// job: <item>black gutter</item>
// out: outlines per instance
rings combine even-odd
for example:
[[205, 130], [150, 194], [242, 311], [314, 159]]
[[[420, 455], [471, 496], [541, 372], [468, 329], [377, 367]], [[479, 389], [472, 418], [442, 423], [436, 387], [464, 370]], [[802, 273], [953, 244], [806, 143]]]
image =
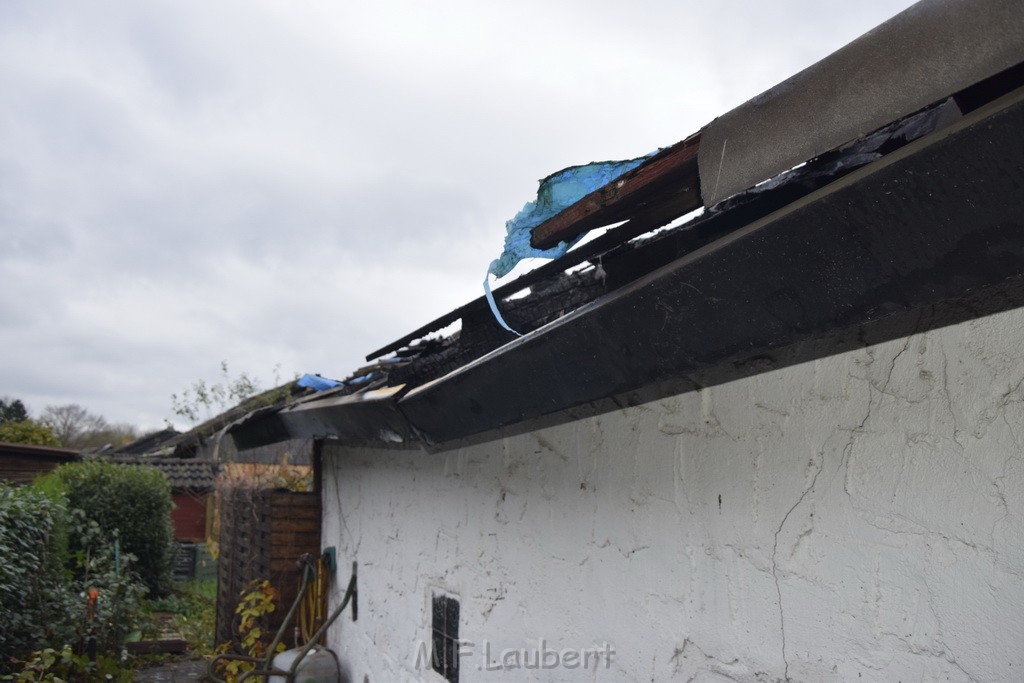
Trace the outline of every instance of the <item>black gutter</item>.
[[846, 330], [897, 314], [920, 315], [919, 330], [934, 324], [921, 312], [936, 304], [1024, 277], [1024, 107], [1019, 90], [945, 130], [925, 137], [769, 216], [722, 238], [553, 323], [429, 385], [411, 390], [398, 406], [432, 446], [559, 413], [583, 405], [611, 401], [611, 406], [635, 402], [632, 393], [690, 378], [703, 371], [764, 356], [788, 346], [842, 334]]
[[481, 440], [580, 417], [823, 356], [1024, 305], [1024, 96], [1020, 89], [939, 132], [933, 133], [783, 208], [674, 261], [604, 297], [437, 380], [407, 391], [307, 402], [233, 430], [240, 448], [286, 434], [292, 438], [325, 437], [372, 446], [437, 448], [458, 441]]

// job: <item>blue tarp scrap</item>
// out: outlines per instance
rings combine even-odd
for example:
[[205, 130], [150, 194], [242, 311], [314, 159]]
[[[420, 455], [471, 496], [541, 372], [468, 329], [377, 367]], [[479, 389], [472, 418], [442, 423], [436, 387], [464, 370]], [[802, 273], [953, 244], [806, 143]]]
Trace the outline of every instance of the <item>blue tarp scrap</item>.
[[341, 385], [341, 382], [325, 378], [318, 375], [305, 374], [296, 382], [299, 386], [313, 389], [318, 392], [333, 388]]
[[562, 242], [549, 249], [535, 249], [530, 243], [533, 229], [583, 198], [640, 165], [656, 152], [632, 160], [598, 162], [565, 168], [541, 180], [536, 200], [526, 203], [521, 211], [513, 218], [506, 222], [506, 234], [504, 250], [500, 257], [491, 263], [488, 272], [499, 278], [508, 274], [521, 259], [533, 257], [557, 258], [563, 255], [580, 237], [570, 242]]
[[354, 385], [358, 385], [366, 383], [381, 377], [383, 375], [378, 371], [374, 370], [364, 375], [346, 380], [344, 383], [349, 386]]
[[494, 301], [489, 282], [490, 275], [500, 278], [506, 275], [524, 258], [544, 258], [553, 259], [561, 257], [580, 239], [581, 235], [568, 242], [564, 241], [549, 249], [536, 249], [531, 244], [532, 231], [538, 226], [588, 195], [637, 167], [657, 152], [631, 160], [598, 162], [565, 168], [541, 180], [536, 200], [526, 203], [521, 211], [513, 218], [506, 222], [505, 246], [501, 256], [490, 264], [484, 283], [485, 293], [492, 311], [501, 326], [512, 333], [519, 334], [505, 323]]
[[[342, 385], [351, 386], [358, 386], [379, 378], [383, 375], [380, 371], [374, 370], [369, 373], [342, 381], [331, 380], [318, 375], [304, 374], [296, 383], [302, 387], [314, 389], [315, 392], [325, 391]], [[389, 358], [383, 362], [390, 362]]]

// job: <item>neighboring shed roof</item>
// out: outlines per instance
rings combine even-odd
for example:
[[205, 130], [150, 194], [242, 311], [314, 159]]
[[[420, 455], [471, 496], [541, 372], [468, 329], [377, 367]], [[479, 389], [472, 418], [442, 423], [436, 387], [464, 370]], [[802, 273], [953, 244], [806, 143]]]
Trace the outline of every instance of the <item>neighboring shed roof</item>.
[[[254, 411], [287, 403], [298, 397], [313, 394], [312, 390], [293, 381], [260, 393], [184, 432], [168, 429], [146, 435], [106, 453], [114, 457], [134, 455], [175, 459], [203, 458], [216, 460], [220, 432], [235, 421]], [[308, 455], [304, 449], [290, 449], [291, 464], [308, 464]], [[274, 454], [261, 457], [259, 462], [275, 462]]]
[[[240, 449], [290, 438], [324, 437], [382, 446], [431, 447], [539, 419], [562, 421], [748, 374], [1024, 304], [1024, 158], [1024, 4], [1014, 0], [926, 0], [810, 69], [732, 112], [538, 226], [532, 233], [537, 248], [595, 227], [627, 221], [595, 240], [495, 291], [506, 321], [527, 336], [518, 339], [497, 324], [482, 297], [374, 352], [367, 359], [376, 359], [337, 388], [248, 414], [229, 429]], [[838, 116], [784, 130], [786, 106], [802, 106], [801, 93], [829, 92], [821, 83], [855, 74], [862, 76], [852, 94], [871, 94], [871, 107], [850, 106]], [[753, 121], [768, 102], [774, 107], [772, 133], [737, 145], [728, 132], [736, 121]], [[811, 144], [796, 156], [762, 155], [788, 136]], [[949, 46], [973, 45], [984, 35], [985, 50], [957, 50], [934, 69], [931, 60]], [[458, 320], [461, 330], [448, 338], [429, 337]], [[914, 79], [909, 98], [900, 96], [900, 82]], [[917, 36], [892, 54], [902, 32]], [[705, 203], [713, 204], [697, 217], [683, 215]], [[733, 188], [723, 195], [720, 176]]]
[[127, 444], [122, 445], [113, 449], [113, 452], [126, 455], [142, 455], [154, 452], [172, 439], [180, 434], [174, 428], [168, 428], [144, 435]]
[[207, 460], [189, 459], [115, 456], [104, 459], [118, 464], [154, 466], [166, 475], [172, 490], [184, 490], [196, 492], [200, 492], [212, 490], [219, 470], [219, 464]]
[[61, 464], [79, 459], [79, 452], [68, 449], [31, 445], [0, 442], [0, 479], [19, 484], [28, 484], [37, 476], [52, 470]]

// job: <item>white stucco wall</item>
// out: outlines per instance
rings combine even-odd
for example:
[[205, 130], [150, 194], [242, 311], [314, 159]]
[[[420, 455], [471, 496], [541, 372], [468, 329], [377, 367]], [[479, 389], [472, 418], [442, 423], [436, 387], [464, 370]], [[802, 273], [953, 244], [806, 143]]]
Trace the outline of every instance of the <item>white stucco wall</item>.
[[[325, 544], [337, 544], [342, 561], [359, 561], [360, 620], [342, 619], [330, 637], [352, 681], [442, 680], [416, 668], [417, 645], [429, 641], [431, 592], [443, 590], [461, 599], [460, 636], [475, 642], [474, 654], [463, 659], [461, 680], [722, 680], [1024, 681], [1024, 313], [1015, 311], [586, 420], [441, 454], [328, 448], [325, 459]], [[535, 648], [540, 637], [553, 649], [615, 646], [611, 668], [479, 672], [485, 640], [495, 660], [504, 648]]]

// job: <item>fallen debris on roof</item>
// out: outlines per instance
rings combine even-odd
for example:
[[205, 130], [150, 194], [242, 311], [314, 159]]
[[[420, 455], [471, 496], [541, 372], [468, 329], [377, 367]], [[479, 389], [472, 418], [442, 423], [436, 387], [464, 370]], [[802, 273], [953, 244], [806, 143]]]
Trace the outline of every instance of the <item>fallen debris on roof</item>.
[[306, 374], [297, 380], [298, 386], [311, 389], [317, 392], [334, 388], [342, 384], [337, 381], [328, 379], [323, 377], [318, 374]]

